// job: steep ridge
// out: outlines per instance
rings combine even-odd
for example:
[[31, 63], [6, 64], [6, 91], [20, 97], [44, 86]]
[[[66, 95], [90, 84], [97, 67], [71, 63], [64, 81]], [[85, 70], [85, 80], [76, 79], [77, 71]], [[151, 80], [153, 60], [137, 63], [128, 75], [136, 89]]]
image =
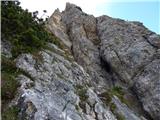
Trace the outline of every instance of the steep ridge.
[[[123, 83], [128, 86], [127, 89], [134, 89], [134, 93], [140, 93], [137, 95], [142, 103], [144, 110], [148, 112], [152, 116], [156, 116], [155, 119], [159, 118], [158, 114], [159, 108], [160, 97], [159, 90], [160, 75], [159, 68], [158, 64], [159, 58], [154, 56], [158, 56], [159, 52], [158, 51], [160, 47], [160, 36], [150, 31], [144, 27], [142, 23], [136, 22], [131, 22], [118, 19], [114, 19], [107, 16], [103, 16], [96, 18], [94, 16], [85, 14], [78, 6], [68, 3], [67, 2], [66, 8], [61, 14], [60, 20], [66, 25], [67, 33], [72, 43], [72, 47], [71, 49], [73, 53], [75, 60], [81, 65], [82, 65], [92, 78], [92, 81], [95, 81], [95, 83], [102, 87], [101, 92], [103, 91], [102, 88], [105, 87], [114, 85]], [[142, 80], [142, 76], [138, 74], [146, 74], [142, 72], [144, 72], [146, 68], [144, 67], [153, 62], [155, 60], [157, 62], [153, 64], [157, 67], [156, 72], [148, 77], [148, 83], [142, 84], [139, 79], [144, 82], [145, 76]], [[146, 94], [141, 91], [141, 89], [145, 89], [148, 88], [150, 89], [147, 94], [151, 93], [152, 97], [140, 95], [142, 94]], [[149, 68], [148, 74], [156, 68]], [[153, 81], [157, 81], [154, 89], [152, 84], [150, 83], [155, 84]], [[147, 103], [146, 103], [145, 99], [149, 99]], [[52, 21], [52, 16], [49, 20]], [[108, 68], [103, 69], [104, 66]], [[103, 65], [102, 67], [102, 63], [106, 63]], [[149, 101], [154, 103], [148, 103]], [[154, 90], [154, 95], [152, 93]], [[139, 76], [140, 78], [136, 77]], [[156, 76], [153, 78], [151, 77]]]
[[[106, 61], [111, 65], [114, 70], [120, 77], [125, 82], [130, 86], [134, 88], [134, 92], [140, 93], [137, 95], [141, 102], [142, 102], [144, 110], [145, 110], [155, 119], [159, 119], [160, 117], [158, 113], [160, 105], [160, 96], [159, 91], [160, 75], [159, 62], [160, 60], [158, 56], [159, 56], [159, 50], [160, 36], [159, 36], [145, 28], [141, 23], [130, 22], [126, 22], [122, 20], [114, 19], [104, 16], [98, 18], [98, 28], [99, 34], [101, 41], [101, 55], [105, 61]], [[153, 41], [152, 42], [156, 41], [156, 45], [151, 44], [149, 41]], [[154, 41], [153, 39], [151, 40], [150, 38], [154, 38]], [[145, 91], [141, 91], [145, 89]], [[151, 66], [153, 67], [148, 67]], [[155, 84], [157, 85], [152, 85]]]
[[[138, 22], [131, 22], [113, 18], [106, 16], [101, 16], [96, 18], [83, 12], [81, 8], [73, 4], [67, 3], [65, 9], [62, 13], [57, 9], [48, 20], [46, 24], [46, 29], [56, 36], [58, 39], [64, 46], [63, 48], [52, 43], [48, 43], [46, 48], [34, 54], [22, 54], [16, 58], [15, 62], [17, 68], [23, 70], [25, 74], [17, 75], [19, 76], [15, 79], [21, 83], [16, 96], [9, 105], [11, 106], [16, 105], [20, 108], [18, 119], [23, 120], [25, 119], [30, 120], [153, 120], [159, 120], [160, 104], [160, 36], [150, 31]], [[11, 45], [3, 37], [2, 44], [2, 54], [7, 57], [11, 57]]]
[[[82, 65], [85, 70], [89, 73], [92, 78], [92, 84], [96, 86], [98, 85], [101, 87], [108, 85], [108, 87], [112, 85], [111, 81], [111, 77], [101, 66], [101, 59], [99, 53], [99, 45], [100, 41], [97, 35], [96, 18], [94, 18], [94, 16], [83, 13], [80, 8], [72, 4], [67, 3], [66, 8], [61, 14], [60, 11], [57, 15], [54, 13], [49, 20], [47, 26], [54, 34], [56, 33], [54, 28], [52, 28], [48, 27], [48, 26], [52, 26], [53, 23], [51, 23], [57, 19], [54, 18], [59, 17], [59, 18], [56, 22], [62, 21], [61, 22], [60, 26], [66, 27], [65, 35], [69, 37], [72, 44], [71, 46], [71, 50], [76, 61], [81, 65]], [[59, 25], [58, 27], [57, 25], [57, 31], [60, 29]], [[111, 68], [107, 68], [105, 69], [109, 69]], [[62, 25], [66, 24], [65, 25], [65, 26]], [[57, 10], [56, 13], [58, 12]]]

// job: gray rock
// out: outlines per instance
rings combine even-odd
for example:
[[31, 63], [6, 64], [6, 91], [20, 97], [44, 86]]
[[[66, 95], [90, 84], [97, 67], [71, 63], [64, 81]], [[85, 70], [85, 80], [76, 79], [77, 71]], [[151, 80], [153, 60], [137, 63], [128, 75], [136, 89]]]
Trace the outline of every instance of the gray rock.
[[87, 91], [88, 101], [90, 105], [90, 106], [94, 106], [96, 102], [99, 102], [101, 100], [97, 97], [96, 93], [93, 93], [95, 92], [91, 89], [88, 89]]
[[[35, 120], [46, 119], [52, 119], [61, 120], [65, 119], [66, 116], [70, 118], [75, 119], [78, 115], [80, 119], [81, 118], [77, 113], [75, 108], [74, 105], [75, 105], [78, 98], [76, 94], [74, 93], [74, 89], [73, 84], [75, 79], [72, 74], [72, 71], [74, 71], [74, 66], [72, 69], [72, 64], [65, 60], [62, 60], [65, 58], [61, 57], [59, 59], [59, 56], [55, 54], [49, 54], [45, 52], [40, 52], [42, 53], [43, 61], [42, 63], [39, 63], [39, 67], [36, 67], [35, 64], [38, 61], [34, 59], [32, 55], [26, 54], [20, 56], [17, 60], [17, 67], [22, 69], [30, 74], [30, 76], [34, 78], [34, 86], [28, 89], [26, 89], [23, 87], [21, 97], [19, 98], [24, 98], [24, 101], [30, 101], [33, 103], [37, 110], [34, 117]], [[88, 76], [84, 75], [83, 75], [81, 79], [87, 79]], [[21, 81], [25, 81], [25, 77], [20, 77]], [[81, 74], [85, 74], [82, 70]], [[22, 84], [22, 86], [26, 86], [27, 85]], [[55, 60], [55, 63], [51, 62]], [[76, 66], [76, 67], [78, 71], [78, 66]], [[69, 67], [72, 70], [68, 70]], [[79, 68], [79, 71], [81, 71], [81, 68]], [[53, 69], [57, 69], [56, 71]], [[69, 108], [66, 106], [70, 106]], [[67, 67], [65, 66], [68, 65]], [[66, 111], [67, 113], [64, 112]]]
[[12, 57], [12, 53], [11, 52], [12, 46], [10, 42], [4, 39], [3, 35], [2, 37], [1, 44], [1, 48], [2, 52], [1, 50], [2, 55], [3, 55], [8, 58], [11, 58]]
[[90, 87], [87, 91], [88, 98], [88, 102], [93, 108], [94, 106], [94, 110], [96, 117], [95, 118], [99, 120], [116, 120], [115, 116], [114, 116], [104, 104], [94, 92]]
[[160, 35], [152, 34], [154, 35], [150, 35], [148, 40], [150, 43], [152, 45], [160, 49]]
[[120, 79], [125, 82], [130, 86], [131, 86], [135, 83], [137, 87], [136, 86], [135, 92], [138, 93], [137, 95], [142, 103], [143, 105], [144, 110], [148, 112], [154, 119], [158, 119], [159, 117], [158, 113], [160, 109], [159, 106], [159, 90], [160, 84], [159, 86], [160, 75], [158, 66], [159, 64], [159, 58], [155, 57], [159, 53], [157, 52], [159, 43], [159, 39], [158, 35], [153, 35], [153, 33], [147, 30], [142, 24], [130, 22], [126, 22], [118, 19], [114, 19], [107, 16], [102, 16], [98, 18], [97, 17], [98, 23], [97, 27], [101, 42], [101, 48], [100, 50], [102, 58], [111, 65], [112, 69], [118, 74]]
[[[52, 43], [48, 43], [48, 48], [33, 55], [31, 54], [22, 54], [15, 60], [17, 68], [21, 69], [23, 75], [18, 75], [17, 80], [21, 83], [15, 103], [19, 106], [21, 111], [19, 115], [21, 119], [36, 120], [44, 120], [48, 119], [53, 120], [116, 120], [116, 116], [111, 112], [109, 108], [101, 99], [98, 95], [111, 88], [117, 85], [123, 86], [127, 91], [131, 87], [133, 87], [135, 93], [142, 105], [144, 110], [155, 120], [159, 120], [160, 106], [160, 62], [160, 51], [159, 36], [145, 28], [141, 22], [130, 22], [118, 19], [115, 19], [108, 16], [103, 16], [96, 18], [92, 15], [88, 15], [83, 12], [81, 8], [73, 4], [67, 3], [65, 9], [62, 13], [57, 9], [48, 20], [45, 27], [58, 38], [64, 45], [63, 50]], [[129, 108], [116, 97], [114, 97], [112, 101], [116, 104], [118, 112], [123, 114], [126, 120], [144, 120], [146, 119], [135, 109]], [[11, 44], [3, 41], [2, 44], [2, 53], [11, 58]], [[79, 94], [79, 89], [86, 90]], [[135, 95], [129, 91], [133, 98]], [[66, 53], [68, 50], [71, 55]]]
[[157, 60], [154, 60], [150, 63], [144, 68], [144, 71], [140, 72], [138, 76], [134, 78], [137, 82], [135, 84], [135, 90], [138, 96], [142, 103], [144, 110], [145, 110], [156, 120], [158, 120], [160, 117], [159, 113], [160, 111], [160, 59], [155, 59]]
[[[82, 118], [88, 120], [88, 118], [93, 118], [94, 120], [93, 113], [93, 109], [88, 109], [88, 113], [82, 113], [84, 112], [78, 110], [76, 106], [82, 101], [79, 100], [79, 96], [75, 93], [76, 89], [74, 86], [78, 85], [82, 85], [83, 86], [88, 82], [91, 80], [89, 76], [83, 69], [83, 68], [76, 63], [74, 62], [72, 63], [64, 58], [64, 57], [50, 51], [45, 50], [47, 51], [41, 51], [39, 54], [42, 56], [41, 61], [37, 58], [30, 54], [23, 54], [17, 58], [16, 62], [17, 67], [29, 74], [28, 76], [21, 75], [17, 78], [20, 82], [21, 83], [19, 99], [20, 108], [21, 108], [22, 117], [28, 119], [43, 120], [47, 119], [56, 120], [82, 120]], [[31, 108], [30, 107], [25, 105], [29, 102], [28, 101], [33, 105], [35, 109], [29, 111], [27, 110]], [[114, 117], [109, 111], [105, 111], [105, 108], [103, 108], [106, 114], [112, 118], [114, 118]], [[95, 93], [91, 93], [96, 95], [93, 95], [98, 98]]]
[[61, 21], [62, 14], [60, 13], [59, 9], [56, 9], [55, 11], [51, 16], [47, 22], [46, 26], [51, 32], [52, 33], [60, 39], [66, 46], [70, 48], [71, 46], [71, 41], [70, 41], [68, 36], [67, 34], [67, 30], [65, 24], [62, 22]]
[[97, 30], [96, 17], [95, 19], [92, 15], [88, 15], [82, 12], [82, 11], [78, 6], [68, 3], [67, 2], [65, 11], [62, 12], [62, 20], [66, 25], [69, 32], [68, 33], [69, 36], [71, 41], [72, 41], [72, 50], [71, 48], [74, 57], [78, 64], [82, 65], [83, 67], [91, 77], [93, 82], [90, 84], [95, 85], [96, 88], [98, 86], [95, 84], [98, 84], [99, 88], [101, 85], [101, 89], [105, 86], [109, 86], [113, 84], [111, 83], [110, 82], [111, 77], [101, 66], [101, 61], [99, 53], [98, 45], [100, 41], [99, 40], [97, 34]]
[[111, 116], [111, 112], [107, 111], [107, 109], [104, 109], [103, 104], [99, 103], [96, 103], [95, 106], [95, 111], [97, 115], [97, 119], [100, 120], [116, 120], [116, 119], [112, 114]]
[[[35, 119], [34, 118], [35, 113], [37, 110], [33, 103], [30, 101], [25, 101], [24, 103], [24, 100], [22, 104], [22, 100], [21, 102], [21, 106], [20, 107], [24, 109], [21, 109], [20, 114], [20, 119], [31, 120]], [[19, 102], [19, 104], [20, 104], [20, 103]]]
[[142, 120], [136, 115], [135, 114], [135, 113], [127, 107], [128, 106], [124, 104], [117, 98], [119, 97], [114, 96], [112, 99], [113, 102], [116, 106], [118, 113], [124, 116], [125, 120]]
[[[61, 21], [64, 25], [66, 27], [67, 33], [69, 37], [72, 44], [71, 50], [75, 59], [87, 72], [91, 78], [91, 82], [90, 85], [94, 87], [96, 91], [101, 93], [106, 87], [110, 87], [115, 84], [117, 84], [117, 80], [120, 80], [128, 86], [126, 87], [132, 87], [136, 81], [135, 77], [144, 70], [145, 66], [149, 64], [152, 60], [158, 58], [154, 58], [156, 52], [158, 47], [159, 37], [152, 32], [145, 28], [142, 23], [138, 22], [127, 22], [123, 20], [118, 19], [114, 19], [110, 17], [106, 16], [102, 16], [94, 19], [94, 16], [85, 14], [78, 6], [68, 3], [67, 2], [65, 10], [61, 13], [59, 13], [61, 17]], [[92, 98], [94, 96], [87, 94], [92, 97], [89, 97], [89, 104], [92, 106], [97, 102]]]
[[115, 72], [119, 74], [122, 80], [129, 83], [133, 83], [132, 78], [146, 65], [150, 62], [155, 52], [155, 49], [147, 42], [145, 38], [142, 37], [142, 33], [141, 35], [140, 32], [145, 30], [145, 28], [137, 26], [137, 25], [117, 19], [114, 19], [107, 16], [103, 16], [98, 18], [97, 17], [98, 22], [97, 26], [99, 37], [100, 35], [101, 43], [101, 50], [100, 48], [101, 55], [105, 61], [109, 63], [113, 68]]

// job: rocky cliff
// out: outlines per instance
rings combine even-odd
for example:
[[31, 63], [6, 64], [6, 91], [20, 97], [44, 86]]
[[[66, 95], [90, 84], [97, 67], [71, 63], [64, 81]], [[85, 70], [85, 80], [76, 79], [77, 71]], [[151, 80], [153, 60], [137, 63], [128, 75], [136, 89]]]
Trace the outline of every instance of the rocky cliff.
[[[36, 53], [36, 55], [30, 54], [21, 54], [14, 60], [16, 67], [24, 71], [25, 74], [18, 75], [16, 79], [20, 84], [16, 96], [9, 105], [17, 105], [20, 109], [18, 115], [20, 120], [101, 120], [160, 120], [160, 36], [149, 30], [139, 22], [131, 22], [113, 18], [106, 16], [94, 17], [83, 12], [80, 7], [67, 2], [65, 10], [61, 12], [57, 9], [48, 20], [46, 24], [46, 29], [56, 36], [63, 45], [63, 48], [52, 43], [48, 43], [47, 48]], [[4, 38], [2, 41], [2, 54], [7, 57], [11, 57], [11, 45]]]

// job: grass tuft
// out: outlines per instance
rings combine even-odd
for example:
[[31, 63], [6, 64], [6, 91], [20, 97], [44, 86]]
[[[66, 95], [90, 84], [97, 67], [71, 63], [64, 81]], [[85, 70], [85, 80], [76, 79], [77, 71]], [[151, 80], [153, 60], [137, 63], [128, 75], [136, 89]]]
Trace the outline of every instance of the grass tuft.
[[2, 120], [18, 120], [18, 112], [20, 111], [18, 107], [17, 106], [14, 106], [10, 107], [3, 112], [2, 113]]

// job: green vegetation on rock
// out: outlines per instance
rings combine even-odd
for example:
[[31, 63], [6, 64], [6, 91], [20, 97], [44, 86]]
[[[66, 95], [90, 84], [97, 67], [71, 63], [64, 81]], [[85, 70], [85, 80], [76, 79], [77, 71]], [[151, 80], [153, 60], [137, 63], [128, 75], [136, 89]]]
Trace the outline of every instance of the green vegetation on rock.
[[87, 89], [80, 85], [76, 85], [76, 90], [78, 91], [76, 91], [79, 96], [81, 101], [86, 101], [88, 98], [87, 94], [86, 96], [87, 90]]
[[1, 64], [2, 64], [1, 67], [1, 78], [2, 84], [1, 89], [2, 101], [7, 101], [13, 99], [16, 93], [18, 86], [19, 88], [19, 83], [16, 79], [16, 77], [20, 74], [22, 74], [26, 76], [32, 80], [34, 79], [26, 72], [22, 70], [17, 68], [14, 61], [10, 59], [5, 57], [6, 56], [1, 56], [1, 61], [2, 59]]
[[32, 80], [34, 79], [26, 72], [16, 67], [16, 63], [14, 61], [15, 58], [22, 53], [32, 53], [32, 54], [36, 53], [44, 48], [45, 48], [47, 42], [51, 42], [57, 45], [62, 47], [58, 39], [46, 30], [44, 26], [45, 21], [42, 20], [37, 17], [38, 12], [33, 12], [35, 13], [28, 12], [28, 10], [24, 10], [19, 6], [21, 2], [15, 1], [1, 1], [1, 23], [2, 39], [10, 42], [12, 46], [12, 51], [11, 49], [12, 54], [12, 58], [6, 58], [2, 52], [1, 67], [1, 78], [2, 86], [1, 84], [2, 110], [2, 119], [7, 120], [17, 120], [16, 115], [18, 111], [17, 112], [17, 107], [9, 107], [8, 109], [8, 103], [14, 98], [17, 93], [17, 90], [19, 86], [19, 82], [15, 78], [20, 74], [22, 74], [28, 77]]
[[17, 75], [18, 71], [18, 69], [16, 67], [14, 62], [2, 56], [2, 60], [1, 71], [1, 78], [2, 84], [1, 89], [2, 101], [6, 101], [11, 99], [15, 97], [14, 96], [17, 90], [17, 88], [19, 85], [18, 81], [15, 79]]
[[58, 39], [45, 29], [44, 25], [45, 21], [44, 20], [37, 17], [38, 13], [39, 12], [34, 12], [32, 13], [27, 10], [23, 10], [19, 5], [20, 3], [17, 1], [2, 1], [1, 4], [1, 11], [2, 27], [2, 38], [6, 38], [4, 39], [10, 41], [13, 46], [12, 50], [12, 54], [14, 58], [18, 56], [19, 54], [24, 53], [30, 53], [41, 50], [43, 48], [44, 48], [47, 42], [51, 42], [57, 45], [58, 46], [62, 47], [62, 46]]
[[17, 106], [13, 106], [8, 108], [3, 112], [2, 113], [2, 120], [18, 120], [18, 116], [19, 108]]
[[87, 93], [87, 89], [80, 85], [77, 85], [76, 87], [76, 91], [81, 101], [80, 100], [79, 106], [82, 108], [83, 112], [86, 112], [85, 106], [86, 104], [86, 100], [87, 102], [88, 96], [85, 94]]
[[121, 114], [116, 113], [118, 114], [116, 114], [117, 120], [126, 120], [124, 116]]
[[116, 109], [116, 105], [112, 102], [110, 105], [110, 109], [114, 114], [114, 112]]
[[108, 89], [100, 95], [103, 101], [108, 105], [109, 105], [112, 100], [112, 98], [114, 95], [118, 97], [121, 101], [122, 102], [126, 104], [128, 104], [124, 97], [125, 94], [122, 88], [118, 86], [116, 86], [110, 89]]
[[18, 74], [21, 73], [25, 75], [33, 80], [31, 76], [24, 71], [16, 68], [16, 66], [14, 62], [13, 61], [19, 54], [24, 53], [31, 53], [33, 54], [42, 49], [45, 48], [47, 42], [51, 42], [57, 45], [58, 46], [62, 47], [62, 46], [57, 38], [47, 31], [44, 26], [45, 21], [42, 20], [37, 17], [38, 12], [37, 11], [32, 13], [27, 10], [23, 10], [20, 6], [20, 2], [16, 1], [2, 1], [1, 4], [1, 19], [2, 25], [1, 23], [2, 35], [2, 39], [6, 40], [11, 42], [12, 48], [12, 54], [13, 58], [9, 59], [2, 56], [2, 70], [1, 68], [2, 74], [2, 100], [9, 99], [13, 98], [15, 94], [17, 88], [19, 84], [18, 83], [15, 79]]
[[108, 89], [104, 92], [101, 94], [100, 93], [100, 97], [104, 103], [108, 106], [109, 106], [109, 107], [112, 112], [116, 116], [118, 120], [125, 120], [125, 118], [122, 114], [118, 113], [117, 113], [116, 109], [116, 105], [112, 102], [112, 98], [114, 95], [118, 97], [120, 100], [122, 102], [128, 105], [128, 103], [126, 99], [124, 97], [125, 94], [123, 90], [120, 86], [114, 86], [113, 88], [109, 89]]

